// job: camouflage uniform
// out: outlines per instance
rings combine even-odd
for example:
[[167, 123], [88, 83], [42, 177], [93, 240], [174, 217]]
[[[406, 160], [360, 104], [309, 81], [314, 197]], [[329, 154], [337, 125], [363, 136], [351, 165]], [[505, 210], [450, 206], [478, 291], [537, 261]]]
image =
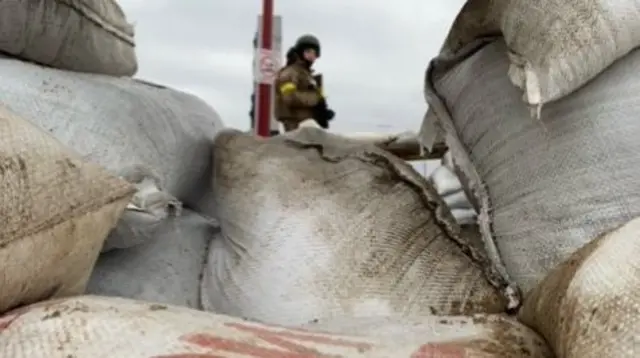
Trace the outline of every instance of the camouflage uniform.
[[280, 70], [275, 82], [276, 89], [275, 104], [275, 113], [277, 120], [281, 122], [287, 132], [296, 129], [302, 121], [312, 118], [317, 111], [318, 106], [324, 104], [324, 98], [313, 76], [310, 63], [303, 59], [302, 55], [303, 51], [310, 48], [315, 50], [319, 58], [320, 52], [320, 45], [318, 40], [314, 36], [306, 35], [299, 38], [291, 52], [291, 55], [296, 55], [292, 63]]

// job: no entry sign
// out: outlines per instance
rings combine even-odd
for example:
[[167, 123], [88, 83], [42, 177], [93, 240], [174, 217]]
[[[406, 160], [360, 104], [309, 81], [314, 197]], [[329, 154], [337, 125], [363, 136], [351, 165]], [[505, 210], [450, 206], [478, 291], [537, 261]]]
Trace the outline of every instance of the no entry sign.
[[279, 68], [279, 62], [274, 51], [265, 49], [260, 49], [258, 56], [257, 67], [256, 76], [257, 74], [256, 82], [262, 84], [273, 84], [277, 72]]

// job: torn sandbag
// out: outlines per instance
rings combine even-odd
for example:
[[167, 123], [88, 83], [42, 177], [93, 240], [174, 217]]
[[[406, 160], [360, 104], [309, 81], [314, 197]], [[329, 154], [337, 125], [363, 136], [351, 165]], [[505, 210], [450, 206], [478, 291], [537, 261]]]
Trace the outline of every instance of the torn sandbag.
[[486, 249], [484, 246], [477, 222], [477, 212], [470, 201], [464, 188], [458, 177], [454, 172], [455, 169], [451, 157], [451, 153], [447, 151], [441, 160], [441, 164], [426, 177], [433, 186], [437, 193], [442, 196], [443, 200], [450, 209], [453, 216], [461, 228], [461, 235], [465, 241], [475, 246], [478, 250], [485, 251]]
[[501, 312], [518, 304], [511, 288], [498, 281], [484, 254], [461, 240], [459, 228], [446, 205], [425, 179], [408, 164], [374, 145], [364, 144], [314, 128], [302, 128], [273, 138], [265, 139], [237, 131], [221, 131], [215, 142], [213, 185], [221, 238], [212, 242], [201, 288], [204, 309], [279, 324], [301, 324], [317, 318], [340, 316], [455, 314], [482, 312]]
[[534, 1], [522, 0], [499, 1], [491, 0], [468, 0], [454, 21], [441, 52], [442, 57], [454, 56], [476, 39], [501, 34], [507, 45], [502, 54], [508, 57], [508, 65], [500, 75], [509, 77], [511, 82], [523, 90], [524, 101], [535, 107], [538, 117], [542, 105], [559, 99], [577, 90], [618, 60], [640, 45], [640, 8], [636, 0], [538, 0]]
[[640, 165], [640, 122], [636, 119], [640, 108], [640, 51], [634, 51], [611, 66], [592, 81], [574, 93], [545, 107], [542, 122], [532, 119], [518, 92], [504, 74], [509, 66], [506, 43], [500, 38], [489, 38], [472, 44], [453, 57], [433, 59], [427, 72], [426, 91], [430, 106], [447, 135], [447, 142], [463, 183], [478, 204], [480, 230], [493, 263], [504, 262], [505, 272], [525, 291], [532, 289], [552, 269], [593, 238], [616, 227], [640, 214], [640, 192], [637, 187]]
[[[363, 144], [373, 144], [395, 155], [404, 160], [415, 160], [424, 159], [424, 157], [416, 134], [409, 132], [396, 133], [395, 134], [370, 132], [357, 132], [348, 134], [340, 133], [333, 133], [342, 136], [350, 140], [359, 142]], [[314, 119], [308, 119], [300, 123], [300, 127], [322, 128]]]

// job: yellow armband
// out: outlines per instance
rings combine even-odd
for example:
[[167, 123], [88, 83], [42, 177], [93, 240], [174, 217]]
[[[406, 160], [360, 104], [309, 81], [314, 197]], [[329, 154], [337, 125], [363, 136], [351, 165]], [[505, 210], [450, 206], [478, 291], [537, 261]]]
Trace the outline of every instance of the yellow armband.
[[292, 82], [286, 82], [280, 86], [279, 90], [282, 95], [287, 95], [292, 93], [296, 91], [297, 89], [296, 85]]

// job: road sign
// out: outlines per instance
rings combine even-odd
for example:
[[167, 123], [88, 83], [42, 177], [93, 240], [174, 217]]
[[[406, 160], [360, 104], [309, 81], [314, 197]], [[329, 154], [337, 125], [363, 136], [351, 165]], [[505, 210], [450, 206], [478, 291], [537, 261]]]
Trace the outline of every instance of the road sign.
[[260, 84], [273, 84], [277, 72], [279, 68], [279, 60], [276, 55], [275, 51], [264, 49], [258, 49], [258, 56], [256, 76], [256, 82]]
[[[255, 130], [257, 134], [264, 135], [265, 131], [264, 124], [259, 126], [258, 124], [269, 122], [269, 132], [278, 134], [279, 129], [279, 125], [275, 118], [274, 107], [275, 90], [274, 85], [274, 78], [282, 63], [282, 18], [278, 15], [269, 16], [273, 9], [273, 0], [264, 0], [263, 7], [264, 13], [257, 16], [257, 30], [253, 42], [254, 55], [252, 63], [255, 101], [255, 107], [253, 113], [251, 128]], [[265, 39], [264, 32], [269, 30], [263, 26], [263, 18], [266, 19], [264, 26], [271, 22], [271, 41], [264, 43]], [[267, 51], [261, 51], [258, 49], [271, 50], [271, 54]], [[267, 58], [261, 64], [260, 58]]]

